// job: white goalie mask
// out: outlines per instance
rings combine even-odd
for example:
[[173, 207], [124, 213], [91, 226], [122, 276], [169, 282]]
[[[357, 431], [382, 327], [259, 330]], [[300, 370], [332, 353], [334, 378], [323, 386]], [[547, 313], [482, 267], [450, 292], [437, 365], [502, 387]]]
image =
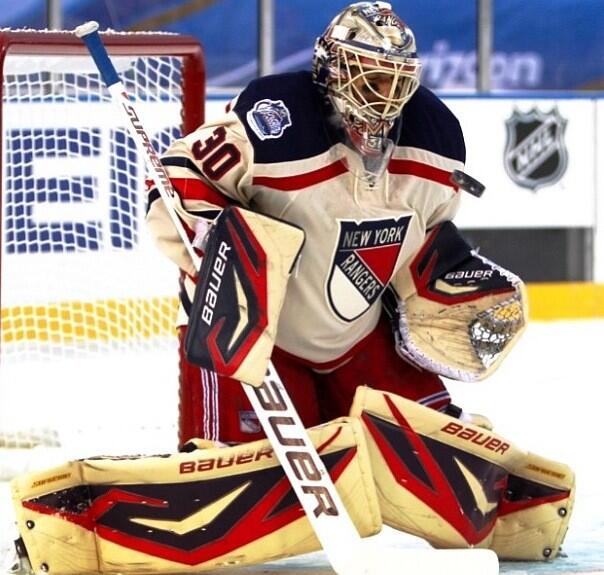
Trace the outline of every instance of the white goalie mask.
[[386, 166], [393, 149], [392, 133], [404, 106], [418, 88], [421, 65], [417, 56], [414, 35], [407, 25], [392, 11], [390, 4], [383, 2], [361, 2], [352, 4], [335, 17], [324, 33], [316, 41], [313, 62], [313, 79], [328, 97], [346, 134], [347, 144], [353, 147], [362, 157], [365, 171], [378, 177]]

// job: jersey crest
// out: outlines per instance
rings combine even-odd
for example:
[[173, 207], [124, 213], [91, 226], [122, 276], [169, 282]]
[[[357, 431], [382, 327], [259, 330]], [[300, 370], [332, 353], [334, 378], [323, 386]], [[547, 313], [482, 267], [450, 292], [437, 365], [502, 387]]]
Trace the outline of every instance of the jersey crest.
[[327, 298], [332, 309], [339, 318], [351, 322], [366, 312], [369, 308], [381, 295], [392, 276], [408, 227], [411, 216], [402, 216], [398, 218], [359, 221], [351, 220], [338, 220], [339, 234], [327, 282]]
[[253, 107], [247, 114], [247, 122], [258, 138], [262, 140], [278, 138], [282, 136], [286, 128], [292, 125], [290, 112], [282, 100], [276, 100], [264, 99], [255, 103]]

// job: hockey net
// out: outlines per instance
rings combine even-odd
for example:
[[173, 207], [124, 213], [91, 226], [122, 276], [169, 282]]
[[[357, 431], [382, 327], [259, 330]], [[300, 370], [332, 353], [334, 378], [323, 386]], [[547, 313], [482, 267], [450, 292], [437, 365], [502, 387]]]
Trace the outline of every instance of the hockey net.
[[[144, 166], [84, 46], [72, 33], [4, 30], [0, 32], [0, 69], [2, 77], [1, 142], [0, 304], [1, 308], [0, 370], [0, 479], [14, 473], [36, 453], [35, 447], [62, 445], [77, 455], [174, 450], [177, 444], [177, 342], [175, 332], [177, 269], [156, 250], [145, 229]], [[172, 139], [195, 128], [203, 120], [204, 70], [201, 48], [193, 38], [173, 34], [105, 32], [102, 38], [157, 150], [162, 151]]]

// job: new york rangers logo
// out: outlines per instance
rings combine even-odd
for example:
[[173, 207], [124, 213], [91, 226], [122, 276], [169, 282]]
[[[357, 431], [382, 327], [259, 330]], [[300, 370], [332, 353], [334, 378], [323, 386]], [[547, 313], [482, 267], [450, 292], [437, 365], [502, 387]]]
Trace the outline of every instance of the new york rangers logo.
[[520, 186], [530, 189], [534, 191], [541, 187], [555, 183], [563, 176], [567, 168], [568, 154], [563, 138], [567, 121], [561, 117], [556, 107], [546, 114], [534, 107], [531, 111], [525, 113], [515, 110], [510, 118], [506, 121], [507, 139], [504, 155], [504, 162], [505, 168], [510, 178]]
[[338, 317], [346, 321], [352, 321], [364, 313], [379, 298], [392, 276], [408, 227], [411, 216], [403, 216], [396, 219], [367, 220], [360, 222], [352, 220], [339, 220], [339, 235], [327, 284], [327, 296], [331, 307]]

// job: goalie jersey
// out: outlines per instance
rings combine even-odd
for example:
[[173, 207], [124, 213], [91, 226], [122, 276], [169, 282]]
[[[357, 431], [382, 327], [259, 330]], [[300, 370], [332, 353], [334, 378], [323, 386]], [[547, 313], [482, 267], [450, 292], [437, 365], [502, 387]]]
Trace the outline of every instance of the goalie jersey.
[[[325, 104], [308, 71], [263, 77], [250, 83], [227, 108], [225, 114], [172, 144], [162, 159], [178, 195], [176, 211], [194, 236], [218, 215], [223, 207], [233, 203], [299, 226], [306, 232], [303, 251], [290, 279], [278, 325], [276, 346], [319, 370], [335, 367], [346, 359], [375, 327], [381, 314], [381, 296], [393, 276], [411, 261], [422, 245], [428, 229], [455, 216], [459, 201], [458, 189], [450, 181], [451, 171], [462, 170], [466, 153], [459, 121], [431, 91], [421, 86], [404, 108], [401, 131], [385, 174], [373, 185], [355, 176], [348, 168], [355, 161], [355, 153], [335, 137], [325, 111]], [[149, 187], [147, 222], [161, 250], [186, 273], [181, 299], [193, 298], [195, 269], [170, 220], [156, 189]]]

